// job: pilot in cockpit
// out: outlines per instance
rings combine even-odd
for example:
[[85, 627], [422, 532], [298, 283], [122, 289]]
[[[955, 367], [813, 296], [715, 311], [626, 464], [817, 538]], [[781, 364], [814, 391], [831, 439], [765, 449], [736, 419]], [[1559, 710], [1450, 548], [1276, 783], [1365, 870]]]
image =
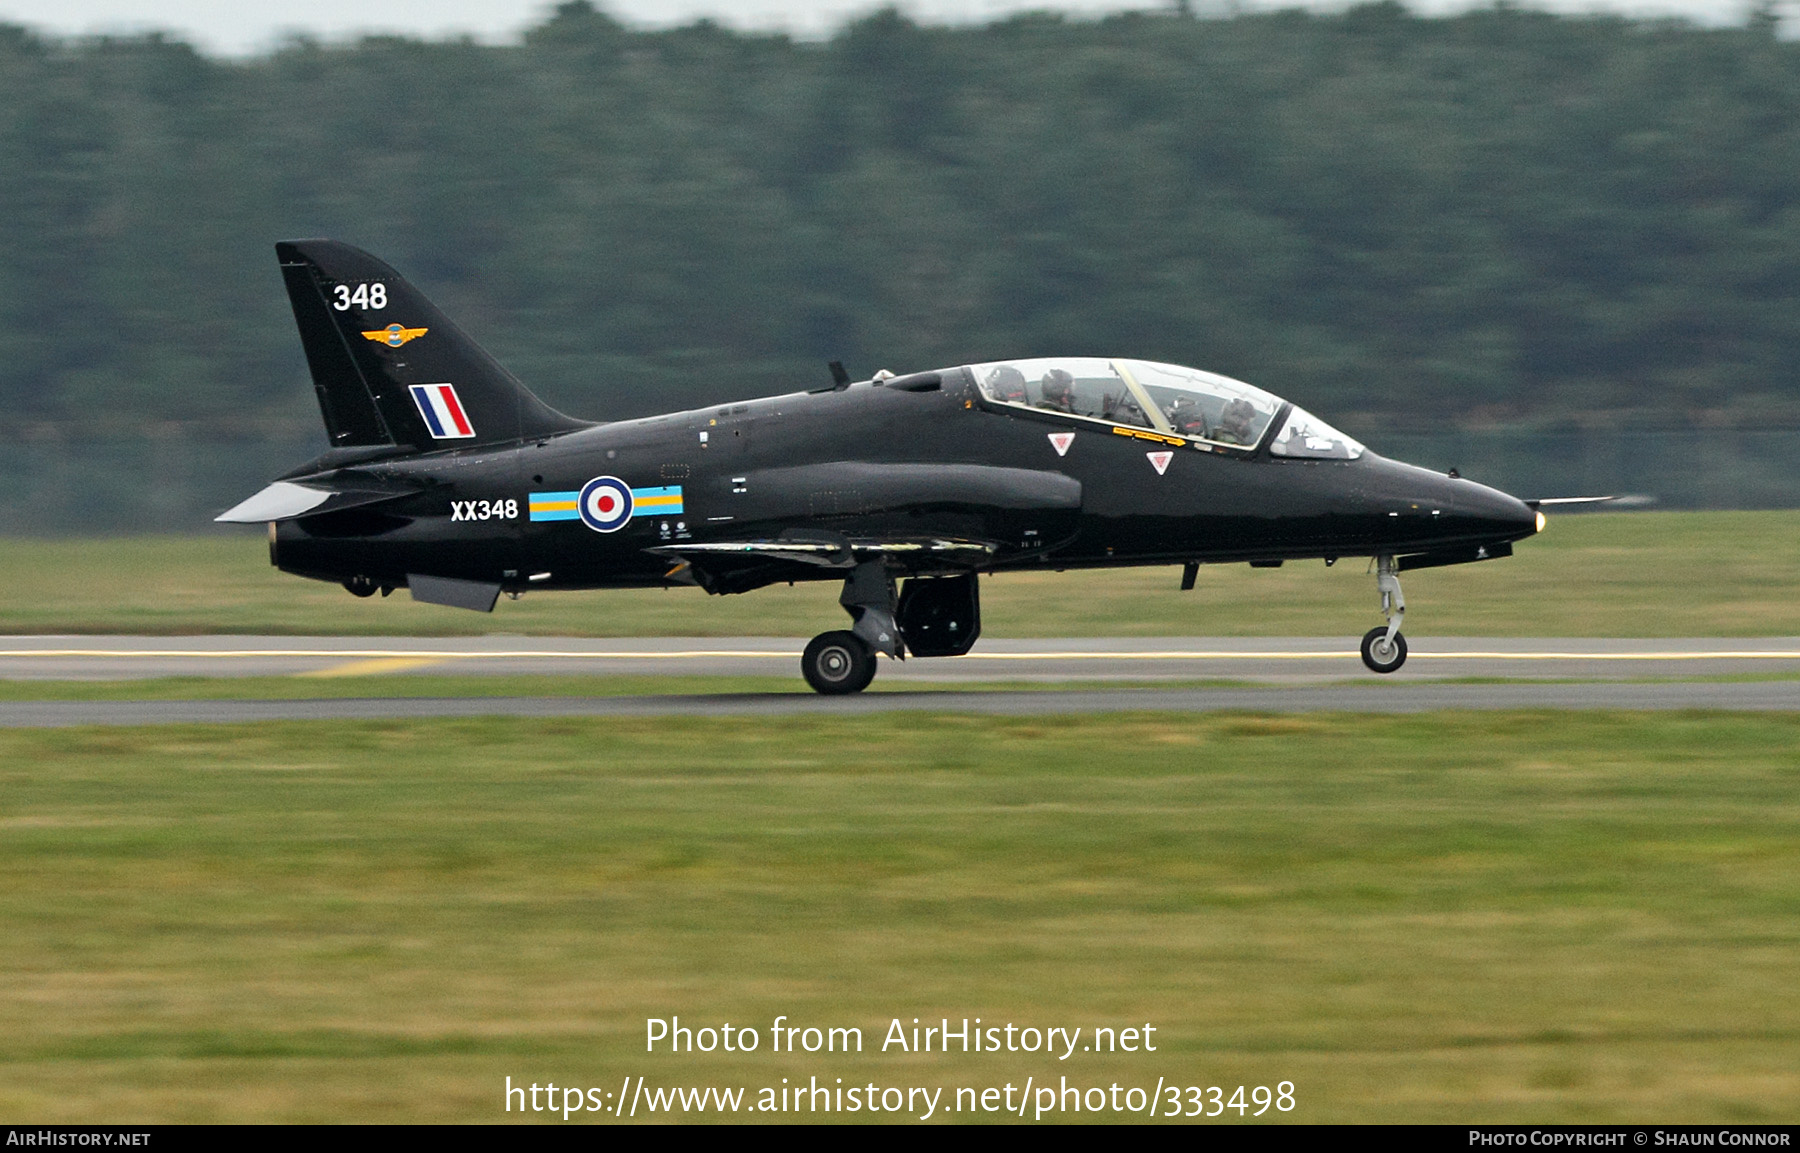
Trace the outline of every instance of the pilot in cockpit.
[[1253, 430], [1256, 414], [1254, 406], [1246, 399], [1241, 397], [1231, 400], [1225, 407], [1213, 435], [1213, 439], [1227, 443], [1250, 446], [1254, 441]]
[[1127, 393], [1116, 396], [1108, 394], [1103, 399], [1103, 419], [1149, 428], [1151, 423], [1144, 416], [1142, 409], [1135, 399]]
[[1177, 397], [1165, 412], [1172, 428], [1183, 435], [1205, 438], [1211, 435], [1202, 407], [1190, 396], [1184, 394]]
[[1041, 398], [1038, 407], [1066, 413], [1074, 414], [1074, 379], [1068, 371], [1061, 369], [1049, 369], [1042, 378], [1040, 388]]
[[986, 383], [991, 395], [1004, 402], [1016, 404], [1025, 404], [1027, 400], [1026, 391], [1027, 382], [1023, 373], [1013, 365], [1006, 364], [996, 367], [988, 377]]

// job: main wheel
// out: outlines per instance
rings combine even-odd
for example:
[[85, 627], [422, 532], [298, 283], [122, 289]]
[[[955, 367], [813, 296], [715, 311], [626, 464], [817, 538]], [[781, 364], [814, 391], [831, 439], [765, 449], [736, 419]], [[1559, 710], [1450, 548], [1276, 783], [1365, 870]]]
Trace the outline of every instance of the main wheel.
[[1387, 638], [1388, 629], [1384, 626], [1370, 630], [1362, 640], [1361, 649], [1362, 660], [1369, 669], [1377, 673], [1386, 674], [1396, 671], [1404, 664], [1407, 656], [1407, 645], [1403, 634], [1395, 633], [1390, 644]]
[[841, 695], [860, 692], [873, 680], [876, 670], [875, 654], [865, 641], [847, 631], [832, 631], [814, 638], [805, 649], [802, 660], [802, 670], [807, 683], [817, 692], [827, 695]]

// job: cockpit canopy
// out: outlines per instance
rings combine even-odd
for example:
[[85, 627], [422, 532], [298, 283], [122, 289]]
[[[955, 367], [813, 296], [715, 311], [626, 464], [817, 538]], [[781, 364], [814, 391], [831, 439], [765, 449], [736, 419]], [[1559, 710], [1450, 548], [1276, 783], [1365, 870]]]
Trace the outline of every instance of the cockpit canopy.
[[1277, 457], [1351, 460], [1363, 454], [1364, 446], [1319, 419], [1259, 388], [1221, 375], [1180, 366], [1131, 359], [1070, 357], [993, 362], [968, 366], [985, 398], [994, 404], [1066, 414], [1073, 417], [1182, 437], [1202, 447], [1252, 451], [1261, 445], [1279, 418], [1279, 426], [1269, 444], [1269, 453]]

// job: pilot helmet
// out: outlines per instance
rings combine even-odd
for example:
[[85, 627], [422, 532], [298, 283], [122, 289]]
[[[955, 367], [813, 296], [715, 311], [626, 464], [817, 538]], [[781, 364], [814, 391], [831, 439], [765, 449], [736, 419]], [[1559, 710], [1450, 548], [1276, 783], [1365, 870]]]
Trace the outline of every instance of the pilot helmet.
[[1043, 375], [1041, 389], [1045, 398], [1063, 400], [1069, 398], [1073, 385], [1073, 377], [1068, 371], [1060, 369], [1050, 369]]
[[1026, 378], [1018, 368], [1009, 364], [997, 366], [989, 375], [986, 382], [991, 393], [1003, 401], [1023, 402], [1026, 395]]

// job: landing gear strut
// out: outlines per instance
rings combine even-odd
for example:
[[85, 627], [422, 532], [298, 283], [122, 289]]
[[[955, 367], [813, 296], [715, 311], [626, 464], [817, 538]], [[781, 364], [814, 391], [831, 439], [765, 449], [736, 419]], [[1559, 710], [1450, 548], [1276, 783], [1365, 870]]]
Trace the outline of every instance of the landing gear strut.
[[1366, 666], [1376, 673], [1387, 674], [1398, 670], [1406, 661], [1407, 645], [1401, 633], [1405, 610], [1405, 601], [1398, 578], [1395, 558], [1389, 554], [1376, 557], [1378, 588], [1382, 610], [1388, 621], [1388, 625], [1370, 630], [1361, 641], [1361, 657]]
[[859, 563], [846, 578], [840, 602], [853, 619], [852, 630], [823, 633], [809, 643], [802, 657], [802, 674], [814, 690], [827, 696], [861, 692], [875, 678], [877, 652], [895, 659], [905, 659], [900, 630], [894, 616], [897, 600], [894, 583], [880, 560]]

